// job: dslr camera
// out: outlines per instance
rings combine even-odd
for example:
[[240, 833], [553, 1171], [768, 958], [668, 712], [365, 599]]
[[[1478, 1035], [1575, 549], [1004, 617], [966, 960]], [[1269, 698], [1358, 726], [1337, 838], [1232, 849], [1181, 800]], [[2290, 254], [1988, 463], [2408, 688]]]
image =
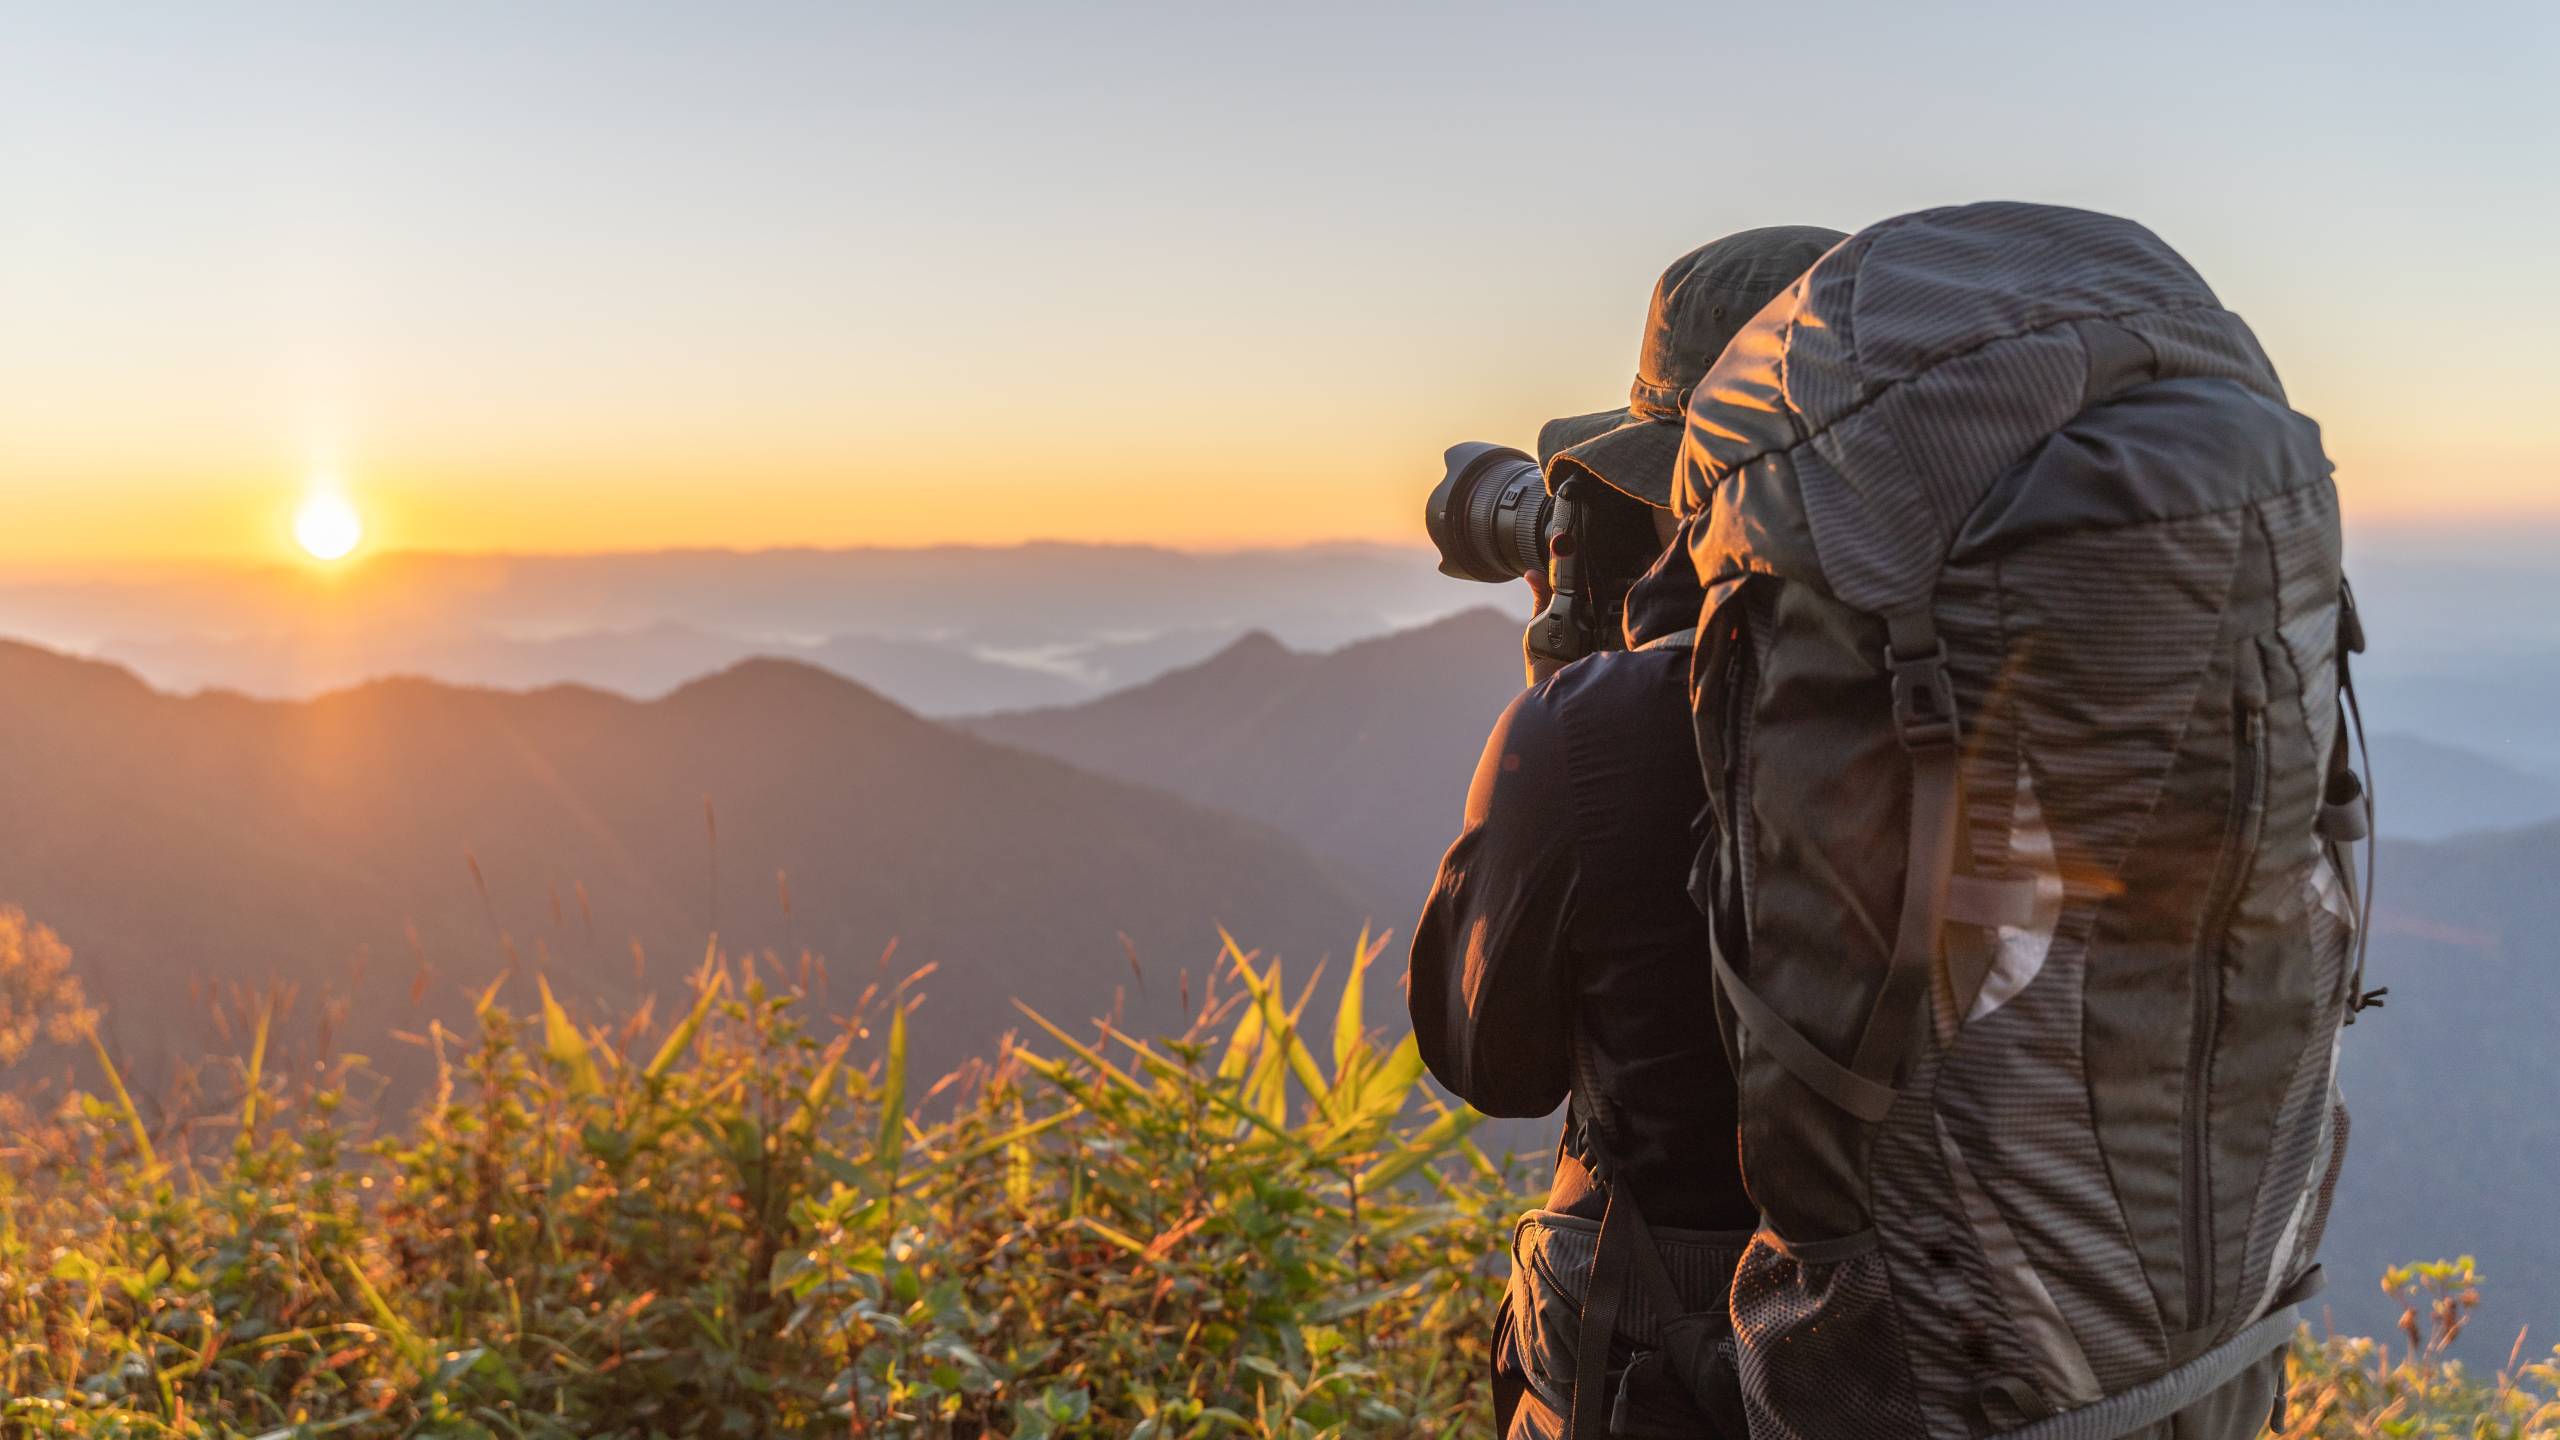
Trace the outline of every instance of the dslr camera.
[[1571, 474], [1551, 492], [1538, 461], [1520, 450], [1484, 442], [1465, 442], [1446, 450], [1444, 474], [1427, 496], [1424, 526], [1440, 557], [1439, 571], [1452, 577], [1494, 584], [1543, 575], [1550, 596], [1524, 634], [1524, 652], [1537, 673], [1596, 651], [1622, 647], [1626, 594], [1661, 550], [1647, 506], [1585, 475]]

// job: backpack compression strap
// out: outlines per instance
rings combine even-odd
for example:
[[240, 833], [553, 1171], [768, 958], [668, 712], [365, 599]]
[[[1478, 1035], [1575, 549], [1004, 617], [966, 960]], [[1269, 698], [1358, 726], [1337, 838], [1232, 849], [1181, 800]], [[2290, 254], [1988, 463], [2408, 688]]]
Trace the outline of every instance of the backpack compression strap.
[[2267, 1311], [2226, 1341], [2166, 1373], [2088, 1405], [2056, 1414], [1995, 1436], [1992, 1440], [2111, 1440], [2148, 1431], [2233, 1381], [2249, 1366], [2290, 1345], [2302, 1324], [2301, 1306], [2322, 1291], [2325, 1282], [2320, 1266], [2312, 1266], [2275, 1297]]
[[1887, 663], [1891, 672], [1896, 730], [1912, 767], [1909, 836], [1905, 859], [1905, 885], [1894, 950], [1884, 983], [1852, 1061], [1851, 1071], [1879, 1085], [1891, 1085], [1907, 1048], [1936, 958], [1954, 870], [1960, 809], [1956, 703], [1944, 645], [1926, 608], [1888, 615]]
[[1893, 1083], [1911, 1041], [1938, 955], [1941, 930], [1947, 921], [1991, 927], [2030, 923], [2036, 897], [2031, 879], [1956, 875], [1961, 814], [1959, 723], [1946, 649], [1925, 606], [1889, 614], [1886, 662], [1890, 672], [1897, 734], [1911, 764], [1911, 800], [1903, 901], [1892, 957], [1850, 1064], [1842, 1066], [1777, 1013], [1736, 974], [1718, 945], [1711, 957], [1714, 975], [1746, 1032], [1799, 1081], [1838, 1107], [1868, 1123], [1881, 1123], [1897, 1095]]
[[1577, 1328], [1571, 1403], [1563, 1440], [1600, 1440], [1611, 1432], [1607, 1377], [1609, 1353], [1632, 1282], [1643, 1285], [1658, 1317], [1667, 1325], [1683, 1311], [1676, 1285], [1640, 1209], [1619, 1180], [1593, 1125], [1584, 1120], [1579, 1090], [1573, 1105], [1584, 1142], [1582, 1162], [1606, 1196]]
[[[2342, 576], [2336, 662], [2340, 714], [2316, 829], [2347, 889], [2355, 917], [2354, 962], [2345, 1023], [2352, 1025], [2363, 1010], [2382, 1007], [2389, 987], [2364, 989], [2366, 956], [2370, 937], [2377, 851], [2373, 767], [2352, 679], [2350, 657], [2366, 650], [2366, 638], [2351, 587]], [[2356, 882], [2351, 846], [2364, 843], [2364, 875], [2361, 887]], [[2364, 768], [2361, 780], [2350, 762], [2348, 739], [2350, 728]]]

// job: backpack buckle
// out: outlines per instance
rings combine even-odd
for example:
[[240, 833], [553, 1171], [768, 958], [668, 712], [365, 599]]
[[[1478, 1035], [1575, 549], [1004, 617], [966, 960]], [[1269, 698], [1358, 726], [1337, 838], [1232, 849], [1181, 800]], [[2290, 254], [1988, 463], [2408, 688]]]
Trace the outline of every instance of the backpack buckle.
[[1956, 699], [1947, 666], [1948, 652], [1942, 639], [1925, 656], [1905, 659], [1888, 646], [1884, 657], [1891, 674], [1896, 730], [1904, 749], [1914, 751], [1952, 747], [1958, 738]]

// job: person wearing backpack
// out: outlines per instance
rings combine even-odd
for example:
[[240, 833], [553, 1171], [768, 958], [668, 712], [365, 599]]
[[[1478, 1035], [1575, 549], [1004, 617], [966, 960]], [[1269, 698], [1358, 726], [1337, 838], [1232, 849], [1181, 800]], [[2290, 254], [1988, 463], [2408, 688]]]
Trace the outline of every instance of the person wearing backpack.
[[[1522, 1219], [1495, 1351], [1506, 1436], [1740, 1435], [1759, 1440], [2240, 1440], [2282, 1423], [2283, 1353], [2321, 1273], [2314, 1260], [2348, 1139], [2334, 1074], [2344, 1026], [2382, 995], [2363, 986], [2371, 891], [2369, 792], [2348, 763], [2359, 622], [2341, 571], [2337, 498], [2315, 424], [2294, 412], [2256, 339], [2176, 253], [2131, 221], [2055, 207], [1988, 203], [1895, 217], [1834, 245], [1744, 326], [1689, 392], [1673, 491], [1680, 535], [1628, 604], [1631, 651], [1571, 664], [1505, 716], [1415, 943], [1411, 1004], [1434, 1073], [1483, 1109], [1532, 1114], [1570, 1090], [1574, 1111], [1549, 1208]], [[1632, 704], [1620, 729], [1577, 723], [1567, 701], [1668, 662], [1684, 626], [1694, 638], [1677, 671], [1696, 748], [1684, 758]], [[1704, 929], [1659, 902], [1692, 765], [1706, 801], [1684, 872]], [[1666, 1049], [1639, 1079], [1624, 1071], [1627, 1016], [1655, 1037], [1715, 1030], [1731, 1073]], [[1620, 987], [1594, 986], [1583, 930], [1656, 946]], [[1577, 804], [1578, 780], [1622, 760], [1613, 804]], [[1739, 1185], [1705, 1159], [1738, 1134]]]
[[1734, 1062], [1742, 1178], [1760, 1218], [1730, 1283], [1731, 1371], [1753, 1439], [2240, 1440], [2281, 1422], [2284, 1353], [2321, 1273], [2314, 1260], [2348, 1138], [2335, 1078], [2343, 1026], [2378, 998], [2361, 980], [2371, 889], [2348, 861], [2371, 827], [2371, 798], [2349, 765], [2347, 657], [2363, 640], [2341, 570], [2338, 498], [2316, 424], [2293, 411], [2257, 339], [2171, 248], [2132, 221], [2057, 207], [1996, 202], [1920, 212], [1875, 224], [1832, 249], [1736, 337], [1692, 395], [1675, 497], [1699, 594], [1693, 721], [1715, 824], [1701, 873], [1719, 1028]]
[[[1714, 1028], [1705, 921], [1688, 894], [1707, 804], [1691, 728], [1688, 648], [1700, 608], [1695, 572], [1684, 553], [1672, 549], [1628, 594], [1624, 650], [1592, 654], [1539, 681], [1510, 706], [1488, 741], [1468, 799], [1465, 829], [1446, 856], [1411, 947], [1408, 999], [1424, 1059], [1443, 1084], [1487, 1114], [1534, 1118], [1574, 1099], [1546, 1205], [1515, 1230], [1512, 1281], [1497, 1327], [1495, 1378], [1499, 1431], [1510, 1440], [1560, 1436], [1573, 1413], [1620, 1412], [1622, 1434], [1743, 1436], [1737, 1398], [1717, 1422], [1655, 1362], [1634, 1365], [1683, 1314], [1692, 1342], [1720, 1334], [1728, 1283], [1758, 1217], [1736, 1171], [1731, 1077]], [[1549, 487], [1577, 472], [1648, 508], [1659, 540], [1671, 535], [1669, 504], [1688, 394], [1738, 328], [1842, 236], [1807, 226], [1730, 235], [1675, 261], [1655, 289], [1630, 407], [1549, 423], [1538, 439]], [[1590, 1264], [1616, 1194], [1615, 1236], [1640, 1208], [1661, 1270], [1616, 1321], [1584, 1337]]]

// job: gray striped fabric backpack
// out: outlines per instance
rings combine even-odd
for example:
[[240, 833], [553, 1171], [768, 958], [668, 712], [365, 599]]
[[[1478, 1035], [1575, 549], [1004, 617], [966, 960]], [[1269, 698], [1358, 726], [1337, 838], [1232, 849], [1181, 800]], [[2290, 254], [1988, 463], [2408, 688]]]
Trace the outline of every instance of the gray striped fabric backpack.
[[2342, 1026], [2360, 1004], [2358, 891], [2345, 854], [2371, 823], [2344, 741], [2340, 683], [2357, 635], [2342, 575], [2337, 501], [2315, 424], [2292, 411], [2261, 347], [2177, 254], [2132, 222], [2055, 207], [1988, 203], [1901, 216], [1846, 239], [1746, 328], [1692, 397], [1680, 481], [1686, 543], [1706, 593], [1694, 669], [1698, 740], [1721, 830], [1695, 880], [1716, 926], [1720, 1019], [1740, 1083], [1740, 1152], [1763, 1222], [1732, 1281], [1730, 1358], [1752, 1438], [2252, 1436], [2267, 1424], [2348, 1134], [2333, 1075]]

